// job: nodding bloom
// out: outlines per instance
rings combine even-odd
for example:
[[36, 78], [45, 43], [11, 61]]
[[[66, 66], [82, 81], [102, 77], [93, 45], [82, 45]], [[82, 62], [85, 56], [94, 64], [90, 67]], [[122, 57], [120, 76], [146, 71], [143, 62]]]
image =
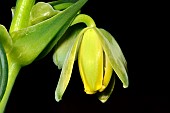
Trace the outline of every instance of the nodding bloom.
[[68, 84], [70, 79], [73, 67], [74, 62], [77, 58], [78, 59], [78, 63], [80, 75], [83, 83], [84, 85], [84, 91], [88, 94], [96, 94], [101, 102], [106, 102], [113, 90], [115, 83], [115, 76], [116, 74], [123, 84], [123, 88], [127, 88], [129, 83], [128, 84], [127, 68], [127, 64], [124, 56], [118, 44], [112, 35], [105, 30], [104, 29], [100, 29], [96, 27], [89, 27], [83, 28], [72, 26], [72, 28], [68, 29], [67, 33], [63, 36], [65, 37], [56, 48], [56, 50], [53, 56], [53, 60], [54, 62], [58, 67], [60, 69], [62, 68], [61, 74], [58, 83], [56, 90], [55, 95], [57, 101], [61, 100], [61, 99]]

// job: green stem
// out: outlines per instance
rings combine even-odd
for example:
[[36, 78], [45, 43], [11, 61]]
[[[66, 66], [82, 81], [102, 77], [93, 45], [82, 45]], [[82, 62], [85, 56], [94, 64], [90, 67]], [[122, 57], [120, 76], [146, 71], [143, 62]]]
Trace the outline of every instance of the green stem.
[[[30, 13], [31, 10], [33, 5], [34, 5], [35, 1], [36, 0], [17, 0], [16, 6], [15, 9], [14, 16], [11, 23], [10, 29], [10, 33], [14, 32], [15, 31], [19, 30], [28, 26], [29, 25]], [[8, 70], [9, 68], [8, 77], [8, 81], [5, 93], [0, 103], [0, 113], [3, 113], [4, 111], [9, 97], [13, 86], [16, 78], [18, 74], [20, 69], [21, 69], [21, 66], [19, 65], [8, 56], [7, 55], [8, 63], [8, 67], [9, 65]]]
[[36, 0], [17, 0], [16, 6], [13, 19], [12, 18], [12, 22], [10, 28], [10, 33], [13, 33], [11, 32], [16, 31], [26, 27], [29, 25], [30, 13], [31, 10], [33, 5], [34, 5], [35, 1]]
[[85, 14], [79, 14], [74, 20], [72, 23], [72, 25], [79, 23], [81, 23], [81, 22], [86, 24], [86, 26], [91, 27], [95, 27], [96, 25], [93, 19], [89, 16]]
[[8, 81], [5, 93], [0, 103], [0, 113], [4, 113], [5, 108], [9, 97], [13, 86], [16, 78], [20, 69], [22, 68], [16, 63], [10, 59], [8, 58], [9, 71], [8, 74]]

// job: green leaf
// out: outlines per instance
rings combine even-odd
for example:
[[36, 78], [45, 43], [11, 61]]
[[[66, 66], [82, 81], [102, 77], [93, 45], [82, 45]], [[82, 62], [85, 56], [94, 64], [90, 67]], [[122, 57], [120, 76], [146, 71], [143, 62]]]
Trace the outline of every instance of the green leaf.
[[110, 33], [103, 29], [97, 29], [96, 27], [96, 31], [101, 35], [100, 38], [102, 45], [106, 55], [107, 55], [114, 70], [117, 75], [122, 82], [123, 83], [123, 87], [126, 88], [128, 87], [129, 83], [127, 73], [127, 64], [124, 56], [118, 44], [114, 38]]
[[54, 9], [59, 10], [60, 10], [60, 11], [65, 9], [72, 5], [74, 3], [63, 3], [59, 4], [54, 6], [53, 5]]
[[55, 97], [56, 101], [60, 102], [59, 101], [61, 100], [64, 93], [67, 87], [70, 80], [71, 75], [73, 67], [73, 66], [77, 52], [78, 52], [78, 49], [80, 45], [81, 39], [82, 41], [82, 36], [84, 32], [84, 31], [88, 30], [86, 28], [82, 30], [77, 37], [72, 45], [72, 47], [70, 47], [69, 52], [68, 52], [64, 61], [64, 62], [60, 76], [57, 86], [55, 93]]
[[78, 1], [79, 0], [59, 0], [57, 1], [68, 2], [73, 2], [74, 3]]
[[72, 5], [74, 3], [78, 1], [79, 0], [60, 0], [56, 1], [48, 2], [51, 6], [54, 6], [52, 7], [56, 10], [60, 10], [60, 11], [65, 9]]
[[[45, 53], [45, 55], [52, 49], [57, 42], [62, 36], [65, 32], [75, 17], [77, 13], [80, 9], [87, 1], [88, 0], [80, 0], [62, 12], [44, 21], [34, 25], [17, 31], [12, 33], [11, 36], [13, 39], [14, 43], [12, 51], [10, 52], [12, 57], [14, 58], [23, 66], [32, 63], [33, 60], [44, 50], [43, 56]], [[46, 48], [47, 46], [47, 50]]]
[[6, 54], [4, 49], [1, 43], [0, 44], [0, 103], [2, 99], [5, 92], [8, 80], [8, 64]]
[[66, 56], [69, 51], [69, 50], [71, 47], [77, 36], [83, 28], [83, 26], [77, 25], [69, 27], [65, 34], [64, 34], [55, 47], [54, 51], [55, 49], [55, 51], [53, 55], [53, 61], [58, 67], [58, 69], [61, 69], [63, 67], [64, 61], [66, 58]]

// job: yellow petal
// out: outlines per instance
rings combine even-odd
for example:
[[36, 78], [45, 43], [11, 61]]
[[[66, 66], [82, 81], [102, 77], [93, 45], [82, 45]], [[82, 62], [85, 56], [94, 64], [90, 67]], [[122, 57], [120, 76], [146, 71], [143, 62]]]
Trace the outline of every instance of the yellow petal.
[[114, 71], [111, 77], [111, 79], [108, 85], [104, 91], [100, 92], [97, 93], [98, 99], [103, 103], [105, 103], [111, 95], [113, 91], [115, 84], [115, 79], [116, 73], [115, 75]]
[[108, 85], [110, 81], [112, 75], [113, 69], [109, 61], [108, 56], [107, 57], [105, 53], [104, 58], [105, 62], [103, 63], [105, 63], [104, 68], [104, 76], [103, 83], [101, 84], [103, 84], [100, 90], [98, 91], [101, 92], [108, 86]]
[[101, 44], [97, 34], [94, 29], [89, 28], [84, 34], [80, 48], [78, 56], [78, 60], [80, 73], [82, 80], [84, 84], [85, 92], [88, 94], [93, 94], [102, 87], [103, 73], [103, 52]]

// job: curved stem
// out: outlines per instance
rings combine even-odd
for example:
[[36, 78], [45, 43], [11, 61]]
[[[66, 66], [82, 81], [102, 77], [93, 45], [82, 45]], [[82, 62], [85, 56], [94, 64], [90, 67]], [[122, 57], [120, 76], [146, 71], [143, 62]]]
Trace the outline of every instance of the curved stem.
[[77, 16], [76, 17], [72, 23], [71, 25], [78, 24], [76, 23], [81, 23], [81, 22], [86, 24], [86, 26], [91, 27], [95, 27], [96, 25], [93, 19], [89, 16], [85, 14], [80, 14]]
[[35, 0], [17, 0], [16, 7], [14, 14], [14, 16], [12, 20], [12, 22], [10, 28], [10, 33], [13, 33], [11, 32], [16, 31], [26, 27], [28, 27], [29, 23], [30, 16], [30, 12], [32, 8], [33, 4], [34, 6]]
[[8, 77], [8, 81], [5, 93], [0, 103], [0, 113], [3, 113], [4, 111], [9, 97], [13, 86], [16, 78], [18, 74], [18, 73], [21, 68], [18, 64], [13, 61], [9, 59], [8, 60], [9, 70]]

